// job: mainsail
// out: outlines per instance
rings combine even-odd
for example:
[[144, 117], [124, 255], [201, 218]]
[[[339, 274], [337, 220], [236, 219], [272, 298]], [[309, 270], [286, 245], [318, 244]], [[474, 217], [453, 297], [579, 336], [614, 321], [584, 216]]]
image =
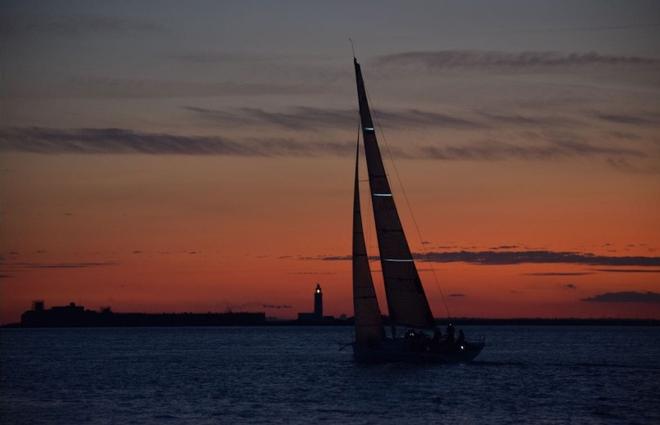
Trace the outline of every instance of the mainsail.
[[[385, 171], [377, 141], [375, 130], [369, 107], [360, 66], [354, 57], [360, 118], [369, 178], [371, 196], [376, 228], [381, 263], [390, 319], [395, 324], [428, 329], [434, 325], [434, 319], [404, 233]], [[356, 270], [355, 261], [355, 232], [354, 235], [354, 283]]]
[[381, 316], [371, 274], [364, 236], [361, 216], [359, 186], [358, 164], [359, 154], [359, 141], [356, 156], [354, 196], [353, 236], [352, 259], [355, 332], [355, 341], [358, 346], [372, 347], [377, 345], [383, 338], [384, 334]]

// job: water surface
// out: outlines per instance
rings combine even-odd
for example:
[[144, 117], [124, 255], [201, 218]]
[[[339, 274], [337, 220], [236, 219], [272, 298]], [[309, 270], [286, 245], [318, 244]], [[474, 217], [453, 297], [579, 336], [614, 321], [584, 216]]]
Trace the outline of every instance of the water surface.
[[488, 424], [540, 423], [545, 424], [660, 424], [660, 329], [652, 327], [464, 326], [467, 335], [485, 335], [488, 345], [473, 364], [416, 366], [401, 364], [365, 366], [353, 364], [350, 349], [339, 351], [339, 344], [352, 340], [351, 327], [104, 328], [70, 329], [4, 329], [0, 331], [0, 422], [10, 424], [131, 423], [180, 423], [201, 424], [262, 423], [399, 424], [403, 423]]

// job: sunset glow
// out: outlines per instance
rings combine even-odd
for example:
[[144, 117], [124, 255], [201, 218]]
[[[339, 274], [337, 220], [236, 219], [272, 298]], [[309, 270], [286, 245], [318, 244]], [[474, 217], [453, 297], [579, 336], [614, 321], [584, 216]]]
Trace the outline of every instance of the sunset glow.
[[[95, 310], [108, 305], [115, 311], [265, 311], [270, 317], [291, 318], [310, 309], [317, 281], [322, 285], [326, 314], [352, 316], [351, 239], [354, 147], [358, 123], [349, 35], [356, 40], [393, 191], [434, 314], [438, 317], [615, 317], [660, 319], [660, 255], [660, 29], [657, 25], [621, 30], [603, 30], [615, 12], [555, 8], [542, 18], [529, 7], [520, 7], [515, 25], [504, 10], [476, 13], [479, 31], [465, 31], [455, 25], [467, 14], [461, 3], [429, 4], [399, 19], [419, 23], [412, 27], [390, 23], [390, 9], [353, 5], [358, 10], [339, 14], [299, 2], [295, 14], [265, 3], [273, 15], [266, 21], [246, 4], [215, 4], [204, 12], [167, 8], [147, 12], [136, 6], [82, 3], [83, 11], [17, 3], [2, 9], [2, 21], [13, 22], [2, 35], [2, 76], [0, 146], [1, 233], [0, 323], [16, 322], [37, 298], [51, 306], [74, 302]], [[365, 181], [362, 202], [368, 254], [378, 256]], [[642, 22], [644, 16], [660, 16], [657, 4], [626, 9], [630, 22]], [[379, 261], [371, 263], [380, 304], [386, 312]], [[602, 298], [603, 294], [635, 292], [640, 299]], [[315, 30], [307, 40], [294, 37], [292, 28]], [[369, 21], [360, 31], [356, 23], [367, 16]]]

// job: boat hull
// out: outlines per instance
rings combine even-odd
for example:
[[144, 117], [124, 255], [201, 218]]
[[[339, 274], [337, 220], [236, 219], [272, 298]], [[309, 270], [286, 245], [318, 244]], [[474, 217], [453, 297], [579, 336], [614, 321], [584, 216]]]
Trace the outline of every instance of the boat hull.
[[391, 363], [395, 362], [418, 363], [467, 363], [476, 358], [485, 346], [485, 342], [465, 342], [460, 345], [456, 344], [449, 344], [434, 346], [428, 346], [421, 349], [411, 349], [405, 341], [401, 339], [385, 339], [378, 347], [361, 347], [354, 345], [353, 352], [355, 361], [361, 363]]

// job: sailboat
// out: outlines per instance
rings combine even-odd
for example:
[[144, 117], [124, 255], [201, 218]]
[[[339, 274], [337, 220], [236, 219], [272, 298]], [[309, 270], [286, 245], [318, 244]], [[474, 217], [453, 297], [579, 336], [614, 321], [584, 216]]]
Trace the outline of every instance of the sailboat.
[[[456, 363], [472, 361], [484, 347], [484, 341], [472, 342], [465, 340], [463, 333], [455, 337], [453, 325], [449, 324], [446, 335], [442, 335], [436, 324], [403, 229], [383, 163], [369, 106], [360, 65], [354, 57], [361, 132], [366, 160], [371, 199], [388, 310], [391, 335], [387, 336], [375, 290], [365, 241], [360, 204], [359, 177], [359, 161], [360, 145], [358, 136], [355, 166], [352, 262], [355, 340], [353, 344], [354, 360], [361, 362], [439, 362]], [[401, 335], [397, 335], [397, 328], [406, 329]]]

